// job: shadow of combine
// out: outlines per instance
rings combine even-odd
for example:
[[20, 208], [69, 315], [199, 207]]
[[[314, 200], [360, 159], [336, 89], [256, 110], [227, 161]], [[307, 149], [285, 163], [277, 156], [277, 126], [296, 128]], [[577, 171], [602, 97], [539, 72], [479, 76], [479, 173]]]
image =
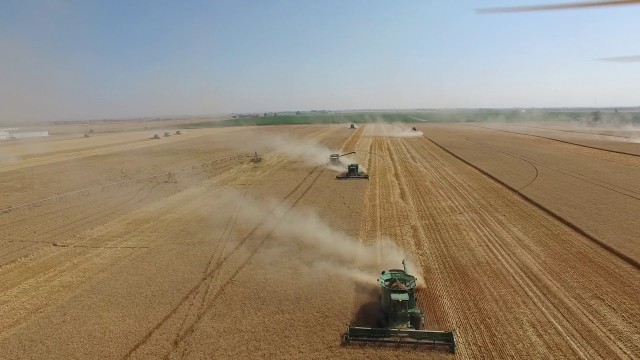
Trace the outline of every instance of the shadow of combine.
[[[350, 323], [351, 326], [368, 328], [378, 328], [378, 331], [389, 327], [389, 316], [384, 312], [381, 301], [381, 293], [377, 286], [370, 284], [357, 284], [355, 289], [356, 293], [356, 298], [359, 304], [355, 310]], [[374, 348], [380, 350], [389, 351], [389, 357], [392, 353], [403, 352], [409, 353], [421, 350], [432, 352], [451, 354], [452, 350], [449, 344], [446, 344], [427, 341], [420, 342], [405, 338], [403, 342], [398, 341], [364, 342], [358, 343], [357, 346], [348, 346], [348, 341], [343, 339], [341, 343], [341, 347], [349, 347], [356, 350], [366, 348]]]
[[380, 300], [380, 292], [378, 287], [370, 284], [357, 284], [355, 290], [359, 298], [364, 300], [357, 308], [351, 320], [350, 324], [354, 326], [365, 327], [385, 327], [387, 323], [386, 319], [386, 315], [382, 308], [382, 304]]

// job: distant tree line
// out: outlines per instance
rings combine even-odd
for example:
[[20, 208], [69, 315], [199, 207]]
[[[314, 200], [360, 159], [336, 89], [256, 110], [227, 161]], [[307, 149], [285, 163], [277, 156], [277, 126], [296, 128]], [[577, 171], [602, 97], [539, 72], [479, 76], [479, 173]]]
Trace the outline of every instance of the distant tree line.
[[277, 112], [266, 112], [262, 114], [258, 113], [238, 114], [234, 114], [233, 113], [232, 118], [257, 118], [262, 116], [263, 117], [272, 117], [277, 116]]

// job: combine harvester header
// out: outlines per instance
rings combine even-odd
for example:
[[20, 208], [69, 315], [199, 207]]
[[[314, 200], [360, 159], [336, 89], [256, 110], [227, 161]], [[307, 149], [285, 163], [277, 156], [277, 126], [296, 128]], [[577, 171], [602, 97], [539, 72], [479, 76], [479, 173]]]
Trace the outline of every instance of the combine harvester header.
[[383, 271], [378, 281], [382, 291], [381, 300], [383, 313], [379, 323], [381, 327], [377, 328], [361, 327], [349, 325], [343, 339], [345, 343], [356, 342], [389, 343], [398, 344], [439, 346], [448, 347], [450, 352], [454, 353], [456, 349], [455, 337], [453, 332], [426, 330], [420, 330], [424, 319], [422, 311], [417, 307], [415, 290], [416, 284], [416, 278], [408, 273], [404, 259], [403, 263], [403, 270], [395, 269]]

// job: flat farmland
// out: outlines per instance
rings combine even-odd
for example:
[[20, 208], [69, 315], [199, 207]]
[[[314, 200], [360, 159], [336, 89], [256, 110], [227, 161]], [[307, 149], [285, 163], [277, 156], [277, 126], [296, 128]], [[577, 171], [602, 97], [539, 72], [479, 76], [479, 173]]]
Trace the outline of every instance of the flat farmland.
[[[38, 141], [0, 143], [0, 358], [102, 359], [349, 358], [355, 359], [418, 358], [640, 358], [640, 222], [640, 145], [609, 137], [574, 141], [563, 131], [491, 126], [483, 123], [447, 124], [418, 123], [416, 132], [395, 131], [387, 124], [361, 124], [355, 131], [339, 125], [260, 126], [186, 130], [183, 135], [151, 140], [147, 130], [100, 134], [86, 138], [70, 135]], [[341, 334], [371, 298], [370, 283], [396, 260], [397, 249], [413, 261], [424, 283], [418, 291], [419, 306], [426, 314], [426, 328], [456, 331], [457, 353], [414, 347], [341, 345]], [[332, 151], [356, 151], [354, 158], [369, 172], [370, 180], [336, 181], [336, 172], [325, 165]], [[263, 158], [258, 162], [250, 161], [255, 151]]]

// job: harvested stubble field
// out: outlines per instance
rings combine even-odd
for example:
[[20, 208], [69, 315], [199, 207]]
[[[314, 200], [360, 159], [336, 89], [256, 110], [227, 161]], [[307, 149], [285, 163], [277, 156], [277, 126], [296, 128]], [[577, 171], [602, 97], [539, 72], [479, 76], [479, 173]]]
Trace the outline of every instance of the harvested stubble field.
[[[337, 124], [190, 129], [183, 135], [151, 141], [146, 131], [71, 139], [0, 143], [0, 194], [0, 231], [0, 358], [106, 358], [122, 359], [163, 358], [357, 358], [640, 358], [640, 221], [640, 161], [638, 144], [626, 145], [624, 155], [615, 139], [579, 137], [571, 132], [479, 124], [419, 124], [420, 136], [401, 136], [379, 124], [362, 125], [355, 132]], [[455, 329], [459, 351], [454, 355], [437, 350], [372, 346], [340, 346], [341, 333], [372, 296], [361, 278], [375, 279], [379, 271], [386, 269], [398, 246], [416, 262], [425, 286], [418, 291], [419, 305], [426, 312], [428, 329]], [[354, 152], [372, 177], [369, 181], [340, 181], [320, 162], [281, 149], [264, 139], [277, 138], [283, 143], [302, 143]], [[363, 269], [356, 282], [344, 269], [355, 264]], [[367, 244], [369, 250], [352, 256], [353, 242]], [[262, 163], [250, 163], [248, 155], [256, 150], [263, 155]]]

